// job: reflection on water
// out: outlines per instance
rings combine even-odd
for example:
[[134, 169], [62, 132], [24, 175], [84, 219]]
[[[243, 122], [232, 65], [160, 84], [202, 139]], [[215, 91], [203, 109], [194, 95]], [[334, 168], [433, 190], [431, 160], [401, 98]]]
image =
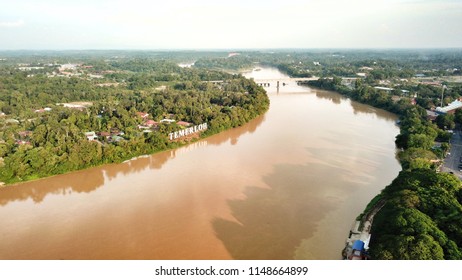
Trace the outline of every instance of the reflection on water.
[[332, 92], [319, 90], [315, 93], [317, 98], [325, 99], [329, 100], [336, 104], [340, 104], [342, 100], [346, 100], [346, 98], [338, 94], [333, 94]]
[[245, 126], [236, 128], [228, 131], [219, 135], [223, 137], [210, 137], [173, 150], [158, 153], [154, 155], [145, 157], [141, 157], [119, 164], [106, 165], [102, 167], [73, 172], [68, 174], [55, 176], [30, 182], [20, 184], [0, 189], [0, 205], [4, 205], [12, 201], [32, 199], [36, 203], [41, 203], [47, 194], [64, 195], [74, 192], [79, 193], [89, 193], [104, 185], [106, 179], [110, 180], [116, 178], [119, 174], [126, 175], [140, 172], [146, 169], [161, 169], [164, 164], [169, 160], [183, 154], [208, 145], [219, 145], [229, 140], [235, 146], [240, 136], [249, 133], [253, 133], [264, 120], [264, 116], [259, 116]]
[[[320, 178], [317, 174], [323, 174], [328, 170], [339, 176], [348, 176], [347, 171], [322, 164], [312, 165], [277, 165], [272, 173], [263, 179], [269, 188], [248, 187], [244, 193], [247, 199], [241, 200], [230, 200], [229, 204], [233, 215], [237, 221], [230, 221], [223, 219], [216, 219], [213, 223], [218, 238], [223, 241], [227, 249], [234, 259], [295, 259], [294, 251], [302, 240], [311, 237], [317, 229], [316, 224], [325, 217], [327, 213], [336, 209], [343, 196], [354, 190], [354, 186], [351, 182], [340, 185], [335, 177]], [[339, 197], [331, 197], [330, 192], [337, 192]]]
[[[354, 114], [363, 113], [368, 114], [372, 114], [376, 115], [378, 111], [382, 113], [379, 114], [380, 118], [392, 121], [396, 121], [396, 117], [392, 114], [386, 112], [386, 111], [363, 104], [356, 102], [349, 102], [349, 103], [353, 109]], [[336, 93], [329, 91], [320, 90], [316, 90], [315, 93], [316, 97], [329, 100], [336, 104], [341, 104], [342, 101], [347, 103], [348, 98]]]
[[[119, 164], [113, 164], [17, 185], [0, 189], [0, 237], [0, 258], [5, 259], [291, 259], [338, 259], [351, 223], [373, 197], [396, 176], [400, 168], [395, 156], [394, 138], [398, 131], [392, 114], [353, 102], [335, 93], [301, 87], [292, 82], [277, 91], [275, 84], [268, 88], [271, 103], [270, 111], [242, 127], [230, 130], [178, 149], [167, 151]], [[263, 68], [257, 75], [274, 79], [284, 79], [285, 75], [274, 69]]]

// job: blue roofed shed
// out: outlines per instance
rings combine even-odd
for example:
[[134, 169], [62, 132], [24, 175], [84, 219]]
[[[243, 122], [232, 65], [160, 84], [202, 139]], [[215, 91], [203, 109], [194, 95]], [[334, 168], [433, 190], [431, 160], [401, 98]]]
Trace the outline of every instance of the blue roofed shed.
[[364, 249], [365, 242], [364, 244], [364, 242], [360, 240], [356, 240], [353, 245], [352, 247], [353, 251], [355, 250], [359, 251], [363, 251]]

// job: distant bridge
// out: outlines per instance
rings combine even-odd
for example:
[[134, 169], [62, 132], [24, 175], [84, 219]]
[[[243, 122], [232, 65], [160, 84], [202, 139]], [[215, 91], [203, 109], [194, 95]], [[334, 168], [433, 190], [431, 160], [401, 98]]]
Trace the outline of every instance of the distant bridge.
[[276, 84], [276, 86], [292, 83], [297, 83], [307, 81], [318, 80], [318, 77], [313, 77], [309, 78], [284, 78], [264, 79], [254, 79], [255, 83], [256, 83], [261, 86], [266, 87], [272, 86], [270, 85], [272, 84]]
[[[292, 83], [297, 83], [297, 84], [302, 82], [309, 81], [317, 80], [320, 78], [318, 77], [312, 77], [308, 78], [284, 78], [262, 79], [256, 79], [250, 78], [257, 84], [264, 87], [269, 87], [272, 85], [276, 84], [277, 87], [281, 85]], [[348, 83], [350, 83], [356, 80], [357, 78], [342, 77], [342, 81]], [[214, 81], [207, 81], [214, 84], [221, 84], [225, 81], [221, 80], [216, 80]], [[332, 77], [328, 77], [327, 79], [332, 79]]]
[[[319, 80], [319, 77], [311, 77], [309, 78], [290, 78], [270, 79], [254, 79], [255, 82], [259, 85], [264, 87], [268, 87], [272, 84], [276, 84], [278, 87], [281, 83], [282, 85], [286, 84], [289, 84], [289, 82], [295, 82], [298, 84], [307, 81]], [[354, 77], [341, 77], [343, 83], [351, 83], [353, 82], [358, 78]], [[327, 79], [332, 79], [332, 77], [327, 77]]]
[[[310, 78], [284, 78], [264, 79], [253, 79], [255, 83], [261, 86], [266, 87], [276, 84], [276, 86], [292, 83], [296, 82], [297, 83], [307, 81], [318, 80], [318, 77], [312, 77]], [[221, 80], [215, 80], [213, 81], [209, 81], [207, 82], [219, 85], [217, 84], [221, 84], [225, 81]]]

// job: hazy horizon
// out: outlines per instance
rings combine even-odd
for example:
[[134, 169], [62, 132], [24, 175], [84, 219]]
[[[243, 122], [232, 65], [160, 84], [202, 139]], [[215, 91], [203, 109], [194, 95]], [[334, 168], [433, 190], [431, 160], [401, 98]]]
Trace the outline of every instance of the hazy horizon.
[[88, 0], [70, 1], [46, 0], [39, 1], [19, 0], [2, 3], [0, 14], [0, 50], [177, 50], [181, 51], [212, 50], [340, 49], [462, 49], [462, 0], [379, 0], [375, 1], [357, 0], [346, 1], [336, 0], [289, 0], [245, 1], [221, 2], [209, 0], [188, 1], [184, 0], [169, 1], [125, 0]]
[[0, 52], [93, 52], [91, 51], [100, 52], [108, 51], [135, 52], [139, 51], [142, 52], [286, 52], [284, 51], [302, 52], [311, 51], [309, 52], [342, 51], [346, 52], [351, 51], [357, 52], [366, 51], [442, 51], [462, 51], [462, 47], [432, 47], [424, 48], [426, 47], [392, 48], [394, 47], [386, 48], [375, 47], [365, 48], [334, 48], [330, 47], [314, 48], [305, 48], [287, 47], [285, 48], [213, 48], [209, 49], [203, 48], [192, 49], [186, 48], [115, 48], [101, 48], [61, 49], [35, 49], [31, 48], [27, 49], [0, 49]]

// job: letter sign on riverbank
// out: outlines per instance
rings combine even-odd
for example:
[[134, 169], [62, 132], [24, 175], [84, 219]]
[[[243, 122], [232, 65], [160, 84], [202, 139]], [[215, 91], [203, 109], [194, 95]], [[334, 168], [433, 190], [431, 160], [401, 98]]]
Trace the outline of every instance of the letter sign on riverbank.
[[199, 132], [207, 130], [207, 123], [202, 123], [204, 124], [196, 125], [193, 127], [187, 128], [177, 131], [170, 133], [169, 134], [169, 139], [171, 140], [175, 140], [182, 137]]

